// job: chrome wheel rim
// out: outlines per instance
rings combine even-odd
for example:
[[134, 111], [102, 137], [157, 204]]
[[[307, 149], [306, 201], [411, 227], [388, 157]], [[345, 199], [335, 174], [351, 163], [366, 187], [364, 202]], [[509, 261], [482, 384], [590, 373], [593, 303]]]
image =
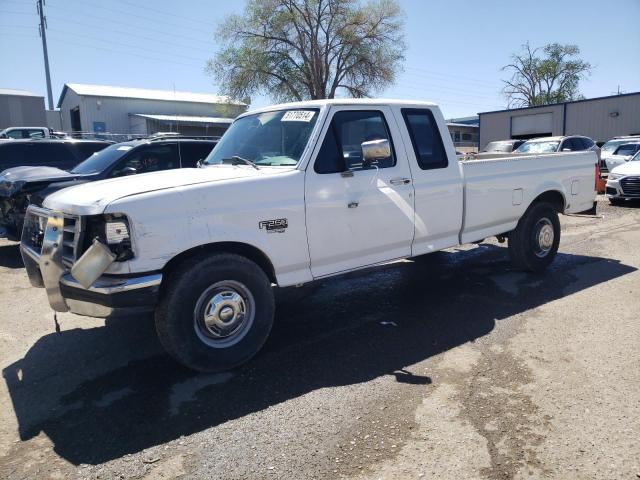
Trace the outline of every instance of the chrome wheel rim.
[[226, 348], [234, 345], [244, 338], [253, 324], [255, 313], [255, 302], [252, 294], [244, 284], [230, 279], [213, 284], [200, 295], [194, 310], [194, 328], [201, 341], [213, 348]]
[[541, 218], [536, 224], [534, 231], [534, 252], [536, 256], [542, 258], [548, 255], [554, 245], [555, 234], [552, 222], [547, 218]]

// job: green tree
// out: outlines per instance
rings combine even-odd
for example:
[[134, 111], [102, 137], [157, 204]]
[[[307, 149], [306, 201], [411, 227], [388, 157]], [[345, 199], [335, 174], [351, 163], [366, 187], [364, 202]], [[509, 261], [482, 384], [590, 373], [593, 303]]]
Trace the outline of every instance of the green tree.
[[503, 80], [504, 85], [503, 92], [508, 102], [509, 107], [537, 106], [573, 100], [583, 98], [579, 93], [579, 82], [591, 73], [592, 66], [588, 63], [576, 57], [581, 53], [579, 47], [575, 45], [561, 45], [557, 43], [548, 44], [542, 48], [531, 49], [530, 44], [522, 45], [522, 53], [512, 55], [512, 62], [501, 69], [511, 74], [510, 80]]
[[214, 58], [207, 63], [207, 71], [214, 76], [223, 93], [234, 98], [245, 98], [257, 93], [264, 93], [276, 101], [333, 98], [337, 95], [356, 97], [366, 97], [392, 84], [400, 71], [404, 59], [403, 14], [396, 0], [371, 0], [364, 4], [357, 0], [249, 0], [243, 13], [229, 16], [217, 29], [216, 38], [223, 45]]

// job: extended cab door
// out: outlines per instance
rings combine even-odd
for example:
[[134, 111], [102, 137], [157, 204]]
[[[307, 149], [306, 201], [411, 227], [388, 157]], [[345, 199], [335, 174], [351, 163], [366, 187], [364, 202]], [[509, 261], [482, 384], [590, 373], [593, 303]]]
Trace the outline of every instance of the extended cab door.
[[[307, 168], [305, 180], [306, 218], [312, 276], [318, 277], [410, 255], [414, 228], [413, 189], [410, 171], [398, 128], [390, 108], [382, 106], [378, 107], [332, 107], [323, 128], [319, 142]], [[377, 165], [369, 166], [363, 162], [361, 144], [365, 141], [388, 139], [391, 144], [391, 156], [377, 160]]]
[[459, 244], [458, 236], [462, 226], [463, 208], [463, 188], [461, 170], [444, 120], [439, 110], [426, 107], [416, 108], [405, 108], [395, 107], [394, 112], [400, 124], [410, 166], [412, 171], [415, 196], [415, 236], [412, 248], [412, 257]]

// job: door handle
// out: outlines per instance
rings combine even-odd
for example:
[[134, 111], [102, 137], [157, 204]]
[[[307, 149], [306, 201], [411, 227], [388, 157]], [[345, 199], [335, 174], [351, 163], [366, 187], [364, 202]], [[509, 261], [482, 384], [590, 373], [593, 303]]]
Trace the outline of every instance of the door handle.
[[406, 185], [411, 183], [411, 179], [407, 178], [395, 178], [390, 180], [390, 184], [395, 185]]
[[359, 205], [359, 203], [354, 201], [355, 202], [352, 202], [348, 203], [348, 208], [353, 209], [353, 208], [357, 208]]

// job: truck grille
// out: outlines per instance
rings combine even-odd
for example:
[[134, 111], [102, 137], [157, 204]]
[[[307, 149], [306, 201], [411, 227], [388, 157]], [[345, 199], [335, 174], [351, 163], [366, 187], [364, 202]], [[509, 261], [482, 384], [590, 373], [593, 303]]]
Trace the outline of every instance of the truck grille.
[[[41, 254], [48, 217], [53, 215], [54, 211], [38, 207], [30, 206], [26, 213], [22, 235], [21, 243], [37, 256]], [[56, 212], [57, 215], [62, 215], [64, 219], [62, 237], [62, 244], [57, 248], [61, 248], [60, 257], [65, 268], [70, 269], [73, 265], [79, 255], [79, 248], [81, 237], [81, 219], [77, 216]]]
[[628, 196], [636, 196], [640, 197], [640, 177], [626, 177], [620, 180], [620, 184], [624, 194]]

